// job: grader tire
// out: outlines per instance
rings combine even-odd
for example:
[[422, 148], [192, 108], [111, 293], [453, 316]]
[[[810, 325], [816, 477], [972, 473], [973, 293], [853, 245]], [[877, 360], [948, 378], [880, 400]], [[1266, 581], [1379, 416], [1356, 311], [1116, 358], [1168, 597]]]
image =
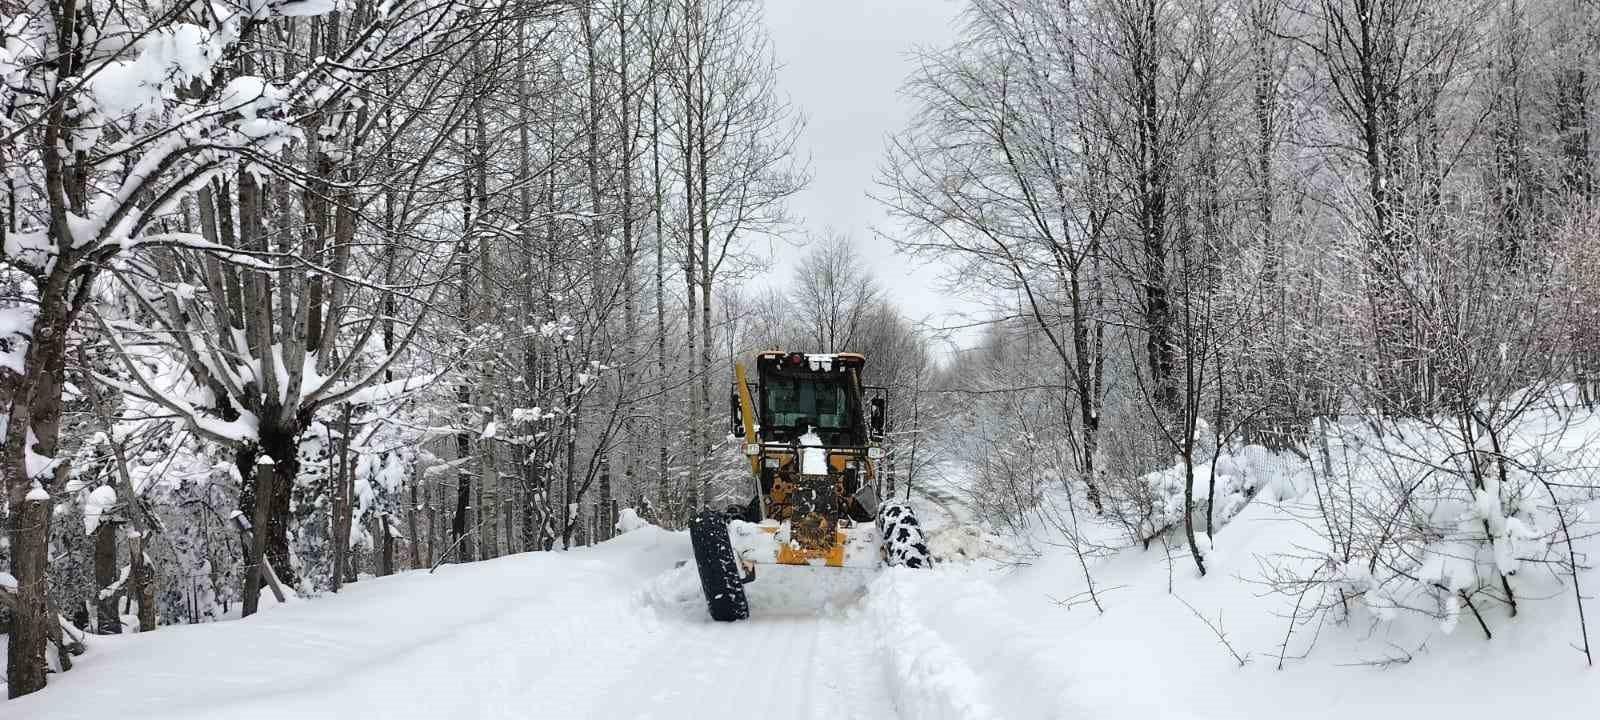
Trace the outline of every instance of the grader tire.
[[909, 503], [902, 500], [885, 502], [880, 506], [877, 523], [882, 539], [885, 562], [890, 566], [901, 566], [911, 568], [928, 568], [932, 566], [931, 556], [926, 545], [924, 533]]
[[692, 519], [689, 528], [692, 547], [709, 613], [713, 620], [720, 622], [730, 622], [749, 618], [749, 609], [739, 565], [731, 544], [727, 515], [708, 509]]

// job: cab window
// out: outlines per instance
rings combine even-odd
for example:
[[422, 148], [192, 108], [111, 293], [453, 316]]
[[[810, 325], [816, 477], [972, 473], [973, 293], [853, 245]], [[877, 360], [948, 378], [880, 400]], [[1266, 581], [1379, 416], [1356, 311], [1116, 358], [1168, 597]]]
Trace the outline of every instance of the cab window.
[[837, 432], [851, 429], [847, 385], [839, 379], [768, 377], [764, 387], [768, 422], [773, 426], [804, 432], [808, 425], [820, 430]]

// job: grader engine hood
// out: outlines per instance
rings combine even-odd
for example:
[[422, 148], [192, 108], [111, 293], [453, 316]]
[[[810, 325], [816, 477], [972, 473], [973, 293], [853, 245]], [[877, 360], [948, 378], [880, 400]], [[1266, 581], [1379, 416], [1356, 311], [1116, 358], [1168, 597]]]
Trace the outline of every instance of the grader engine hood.
[[857, 449], [830, 449], [804, 444], [763, 454], [762, 481], [766, 508], [763, 519], [747, 527], [744, 558], [751, 562], [796, 565], [865, 566], [876, 564], [877, 531], [870, 521], [877, 509], [876, 494], [871, 484], [863, 483], [867, 462]]

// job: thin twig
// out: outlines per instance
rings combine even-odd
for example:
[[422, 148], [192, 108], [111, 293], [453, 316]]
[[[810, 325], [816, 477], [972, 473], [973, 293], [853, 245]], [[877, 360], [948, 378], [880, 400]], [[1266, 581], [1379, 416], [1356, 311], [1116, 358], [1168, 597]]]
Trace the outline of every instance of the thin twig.
[[1225, 633], [1220, 627], [1221, 618], [1219, 613], [1219, 624], [1214, 624], [1180, 596], [1174, 594], [1173, 597], [1177, 598], [1193, 615], [1201, 620], [1208, 627], [1224, 646], [1237, 662], [1240, 667], [1244, 667], [1249, 661], [1248, 653], [1242, 656], [1238, 653], [1227, 639]]

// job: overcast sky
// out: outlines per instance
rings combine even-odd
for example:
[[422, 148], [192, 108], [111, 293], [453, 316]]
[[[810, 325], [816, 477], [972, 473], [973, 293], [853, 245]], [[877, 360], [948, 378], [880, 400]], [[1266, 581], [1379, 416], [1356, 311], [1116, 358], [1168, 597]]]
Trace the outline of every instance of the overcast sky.
[[[938, 326], [962, 322], [953, 316], [968, 307], [940, 288], [937, 268], [916, 267], [896, 253], [891, 241], [878, 238], [872, 229], [895, 230], [881, 206], [866, 195], [872, 190], [887, 135], [903, 129], [912, 108], [898, 92], [914, 66], [908, 52], [917, 47], [941, 47], [954, 42], [956, 18], [963, 4], [955, 0], [766, 0], [766, 18], [781, 67], [780, 86], [808, 119], [798, 152], [810, 157], [813, 179], [809, 187], [791, 200], [790, 207], [811, 234], [821, 236], [829, 229], [849, 236], [885, 290], [908, 316]], [[772, 281], [785, 284], [804, 248], [777, 247]]]

